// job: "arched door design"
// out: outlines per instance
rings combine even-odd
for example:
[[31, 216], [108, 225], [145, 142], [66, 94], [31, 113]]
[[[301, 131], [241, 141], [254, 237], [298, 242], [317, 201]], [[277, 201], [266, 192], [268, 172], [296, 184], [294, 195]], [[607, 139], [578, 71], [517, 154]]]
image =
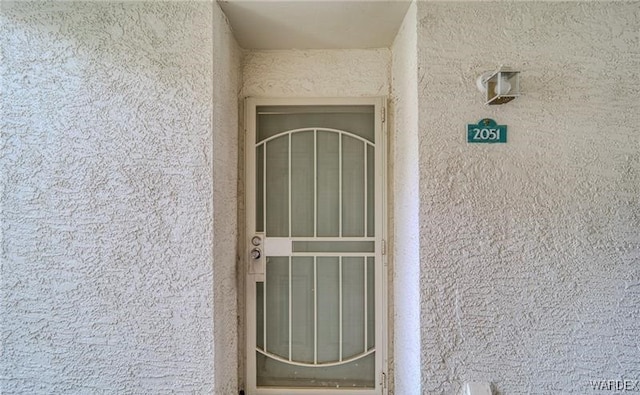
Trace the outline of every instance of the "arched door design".
[[249, 267], [247, 279], [247, 381], [249, 393], [305, 394], [334, 392], [347, 394], [355, 389], [358, 394], [380, 394], [383, 386], [384, 343], [383, 222], [384, 184], [382, 119], [376, 115], [382, 113], [382, 101], [378, 99], [359, 99], [360, 103], [311, 105], [280, 105], [248, 99], [247, 168], [247, 260]]

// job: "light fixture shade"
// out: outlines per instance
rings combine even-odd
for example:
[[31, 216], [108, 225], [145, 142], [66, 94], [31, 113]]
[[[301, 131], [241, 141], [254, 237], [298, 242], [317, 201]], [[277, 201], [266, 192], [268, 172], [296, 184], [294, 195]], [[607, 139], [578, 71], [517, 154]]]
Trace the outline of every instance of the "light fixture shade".
[[478, 78], [477, 84], [479, 89], [486, 93], [485, 104], [492, 105], [506, 104], [520, 95], [519, 71], [515, 71], [510, 69], [502, 68], [497, 71], [485, 73]]

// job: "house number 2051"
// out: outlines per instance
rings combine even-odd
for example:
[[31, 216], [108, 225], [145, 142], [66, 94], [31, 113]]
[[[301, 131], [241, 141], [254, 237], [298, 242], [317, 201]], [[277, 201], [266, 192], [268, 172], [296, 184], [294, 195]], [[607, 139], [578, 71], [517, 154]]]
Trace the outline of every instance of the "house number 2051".
[[473, 131], [474, 131], [474, 135], [473, 139], [476, 140], [493, 140], [500, 139], [501, 130], [493, 128], [489, 129], [483, 128], [484, 129], [474, 128]]
[[479, 121], [478, 124], [467, 124], [467, 143], [506, 143], [507, 133], [507, 125], [498, 125], [494, 120], [486, 118]]

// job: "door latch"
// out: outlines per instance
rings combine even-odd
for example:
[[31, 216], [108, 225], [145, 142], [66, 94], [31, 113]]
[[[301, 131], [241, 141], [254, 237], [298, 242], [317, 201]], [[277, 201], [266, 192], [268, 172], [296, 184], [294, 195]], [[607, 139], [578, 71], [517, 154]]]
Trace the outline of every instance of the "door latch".
[[265, 270], [263, 248], [264, 250], [263, 242], [264, 238], [264, 234], [256, 234], [250, 239], [249, 254], [248, 258], [249, 272], [251, 274], [263, 274]]

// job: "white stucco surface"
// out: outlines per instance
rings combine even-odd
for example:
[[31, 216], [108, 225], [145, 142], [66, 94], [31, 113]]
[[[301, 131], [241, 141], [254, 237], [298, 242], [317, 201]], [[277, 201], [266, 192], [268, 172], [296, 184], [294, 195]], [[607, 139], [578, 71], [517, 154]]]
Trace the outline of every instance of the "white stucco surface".
[[[590, 388], [590, 380], [640, 380], [640, 140], [637, 129], [640, 124], [640, 5], [636, 2], [420, 2], [409, 13], [392, 49], [249, 51], [242, 57], [222, 14], [214, 3], [141, 2], [3, 2], [0, 17], [1, 73], [0, 160], [0, 393], [67, 393], [237, 393], [238, 340], [236, 262], [238, 186], [237, 95], [269, 97], [342, 97], [391, 95], [393, 203], [393, 311], [396, 394], [458, 394], [464, 382], [493, 382], [496, 394], [606, 394]], [[474, 83], [477, 76], [502, 64], [521, 70], [524, 96], [504, 106], [486, 107]], [[491, 145], [466, 144], [465, 126], [488, 116], [509, 127], [508, 144]]]
[[386, 49], [372, 49], [370, 50], [299, 50], [250, 51], [245, 54], [243, 69], [243, 96], [248, 97], [349, 97], [372, 96], [388, 96], [390, 87], [390, 70], [391, 64], [390, 51]]
[[393, 386], [395, 394], [420, 394], [420, 285], [419, 212], [419, 154], [417, 68], [417, 33], [416, 6], [414, 2], [409, 9], [392, 47], [392, 89], [391, 102], [393, 122], [391, 163], [392, 173], [391, 177], [393, 217], [393, 262], [392, 266], [393, 298], [392, 308], [393, 314]]
[[214, 8], [213, 35], [213, 91], [214, 116], [213, 141], [213, 226], [214, 322], [214, 359], [215, 394], [236, 394], [238, 386], [238, 341], [242, 338], [238, 331], [237, 252], [238, 228], [237, 224], [238, 190], [238, 96], [241, 85], [241, 51], [234, 38], [224, 15], [216, 4]]
[[234, 286], [235, 162], [225, 163], [237, 144], [236, 118], [237, 62], [228, 29], [215, 3], [147, 2], [141, 3], [3, 2], [0, 36], [2, 43], [2, 178], [1, 323], [0, 393], [226, 393], [235, 387], [236, 340], [235, 293], [227, 290]]
[[[463, 382], [493, 382], [498, 394], [597, 394], [613, 392], [592, 390], [590, 380], [640, 380], [640, 231], [640, 101], [639, 75], [640, 65], [640, 4], [636, 2], [572, 2], [454, 3], [418, 2], [418, 39], [420, 154], [420, 197], [422, 388], [424, 394], [457, 394]], [[484, 106], [474, 83], [477, 76], [502, 64], [519, 69], [524, 96], [504, 106]], [[509, 127], [507, 144], [484, 145], [466, 143], [466, 125], [487, 117]]]

